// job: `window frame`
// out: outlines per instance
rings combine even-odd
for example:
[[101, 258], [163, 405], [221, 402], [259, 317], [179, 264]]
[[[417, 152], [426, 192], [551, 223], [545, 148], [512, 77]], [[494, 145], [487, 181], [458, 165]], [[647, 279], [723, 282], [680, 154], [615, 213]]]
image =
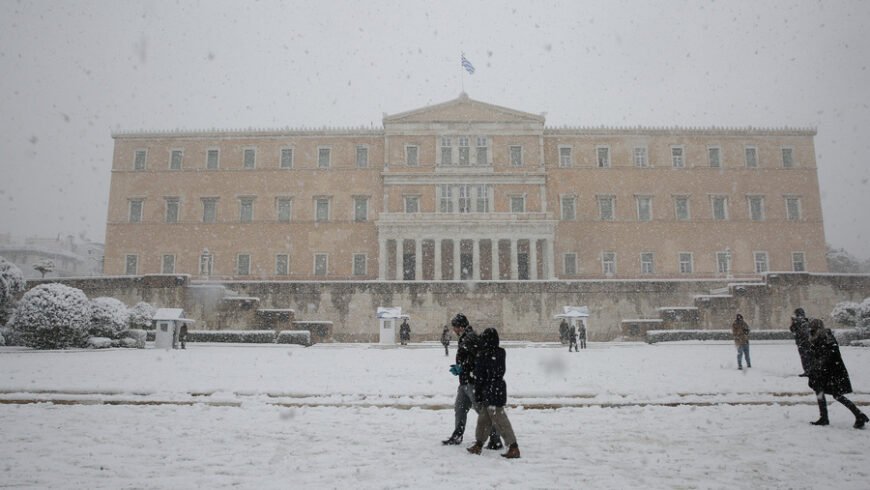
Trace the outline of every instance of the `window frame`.
[[[329, 273], [329, 254], [320, 252], [315, 252], [313, 262], [313, 275], [316, 277], [327, 277]], [[323, 273], [318, 273], [319, 263], [320, 259], [324, 260], [323, 261]]]
[[[801, 251], [791, 251], [792, 272], [807, 272], [805, 252]], [[800, 264], [800, 267], [797, 265]]]
[[655, 275], [655, 256], [654, 252], [640, 252], [640, 275]]
[[[686, 168], [687, 164], [685, 154], [685, 145], [680, 144], [678, 145], [670, 145], [671, 155], [672, 168]], [[679, 156], [675, 154], [675, 150], [679, 150]]]
[[[713, 221], [729, 221], [728, 204], [728, 196], [726, 195], [715, 194], [710, 196], [711, 208], [711, 216]], [[718, 217], [717, 212], [717, 201], [722, 201], [722, 217]]]
[[[235, 275], [240, 276], [250, 276], [252, 268], [251, 253], [237, 253], [236, 256], [235, 271]], [[245, 258], [245, 268], [243, 272], [242, 265], [242, 258]]]
[[[520, 214], [526, 212], [526, 194], [508, 194], [509, 202], [509, 208], [511, 214]], [[514, 206], [515, 202], [520, 202], [522, 210], [516, 211]]]
[[[691, 200], [689, 195], [673, 195], [674, 203], [674, 215], [675, 221], [684, 222], [691, 221]], [[681, 217], [680, 213], [680, 209], [679, 205], [680, 201], [685, 201], [685, 217]]]
[[[356, 168], [369, 168], [370, 162], [369, 145], [365, 144], [356, 145], [355, 159], [356, 161]], [[363, 157], [361, 160], [361, 156]]]
[[252, 223], [254, 220], [254, 205], [255, 197], [251, 196], [241, 196], [238, 198], [239, 204], [239, 223]]
[[[573, 145], [558, 145], [559, 168], [573, 168]], [[567, 151], [567, 155], [563, 154], [564, 151]]]
[[[184, 151], [183, 149], [174, 148], [170, 149], [170, 153], [169, 164], [168, 169], [174, 171], [178, 171], [183, 169]], [[176, 164], [176, 154], [178, 156], [177, 167]]]
[[[597, 168], [610, 168], [612, 165], [612, 155], [610, 145], [596, 145], [595, 152], [595, 160]], [[601, 153], [603, 150], [604, 152], [605, 159], [602, 162]]]
[[[712, 168], [717, 168], [719, 169], [724, 168], [724, 164], [722, 160], [722, 150], [720, 145], [707, 145], [707, 153], [708, 165]], [[715, 162], [714, 159], [714, 153], [715, 155]]]
[[[616, 217], [616, 195], [607, 195], [604, 194], [596, 196], [596, 201], [598, 209], [598, 221], [607, 221], [611, 222], [615, 221]], [[609, 202], [609, 216], [605, 216], [604, 211], [604, 207], [601, 205], [605, 202]]]
[[610, 251], [602, 251], [601, 256], [602, 274], [609, 277], [617, 275], [617, 256], [616, 252]]
[[[314, 223], [325, 223], [330, 222], [331, 206], [331, 196], [313, 196], [314, 206]], [[321, 219], [319, 211], [321, 203], [325, 203], [326, 214], [325, 218]]]
[[134, 197], [136, 198], [128, 198], [128, 223], [133, 224], [138, 224], [144, 222], [144, 206], [145, 198]]
[[[275, 198], [276, 212], [276, 221], [280, 223], [288, 223], [292, 222], [293, 204], [293, 198], [286, 196], [278, 196]], [[286, 220], [282, 215], [282, 204], [286, 204], [287, 212]]]
[[[575, 194], [566, 194], [560, 196], [560, 219], [563, 221], [576, 221], [577, 219], [576, 207], [577, 197]], [[566, 205], [566, 200], [571, 200], [567, 207]]]
[[[139, 270], [139, 254], [125, 254], [125, 271], [124, 275], [138, 275], [139, 273], [138, 268]], [[131, 269], [131, 258], [132, 260], [132, 272]]]
[[[180, 197], [176, 197], [165, 197], [164, 200], [165, 205], [164, 222], [166, 224], [175, 224], [179, 223], [180, 219]], [[170, 211], [173, 207], [174, 203], [174, 219], [170, 219]]]
[[[206, 161], [205, 170], [220, 170], [220, 156], [221, 152], [219, 148], [206, 148]], [[214, 165], [212, 165], [212, 155], [214, 155]]]
[[[794, 153], [794, 146], [783, 146], [780, 148], [781, 160], [782, 168], [787, 169], [796, 168], [797, 164]], [[788, 158], [785, 156], [788, 155]]]
[[[755, 145], [744, 145], [744, 164], [746, 168], [750, 168], [752, 169], [760, 167], [760, 161], [758, 147]], [[754, 155], [754, 163], [750, 164], [750, 160], [749, 156], [750, 152]]]
[[[275, 276], [289, 276], [290, 272], [290, 255], [286, 253], [279, 254], [275, 254]], [[281, 263], [281, 258], [283, 258], [283, 264], [284, 268], [282, 272], [280, 267]]]
[[[636, 205], [636, 215], [638, 222], [649, 222], [653, 221], [653, 196], [649, 195], [635, 195]], [[646, 208], [647, 215], [645, 218], [642, 214], [642, 203], [647, 203], [647, 210]]]
[[[134, 150], [133, 171], [147, 171], [147, 160], [148, 152], [147, 148], [140, 148]], [[140, 154], [141, 156], [141, 162], [140, 159]]]
[[[318, 169], [330, 169], [332, 166], [332, 161], [331, 157], [332, 151], [332, 146], [317, 146], [317, 160], [316, 165]], [[326, 155], [325, 162], [324, 161], [324, 155]]]
[[[636, 168], [646, 168], [650, 167], [648, 155], [648, 147], [644, 146], [634, 146], [632, 152], [632, 157], [633, 163]], [[638, 150], [642, 150], [639, 154]]]
[[[769, 255], [767, 251], [753, 251], [753, 258], [755, 273], [760, 274], [766, 273], [770, 271], [769, 260]], [[764, 259], [760, 261], [759, 258]]]
[[[749, 220], [753, 222], [761, 222], [766, 220], [765, 205], [765, 199], [763, 195], [746, 195], [747, 203]], [[756, 211], [753, 206], [753, 202], [758, 202], [758, 214], [756, 217]]]
[[[802, 221], [803, 218], [801, 196], [791, 195], [784, 195], [785, 215], [785, 220], [789, 222], [797, 222]], [[794, 213], [789, 203], [794, 201], [795, 205]]]
[[[354, 195], [356, 196], [352, 196], [352, 208], [351, 213], [352, 221], [358, 223], [363, 223], [369, 221], [369, 206], [370, 196]], [[358, 216], [359, 206], [360, 203], [363, 203], [364, 208], [364, 212], [362, 217]]]
[[[176, 266], [176, 254], [162, 254], [161, 261], [161, 274], [175, 274]], [[171, 258], [171, 267], [167, 269], [167, 258]]]
[[[245, 147], [242, 152], [243, 158], [242, 167], [246, 170], [253, 170], [257, 167], [256, 163], [257, 159], [257, 152], [255, 147]], [[249, 155], [251, 155], [250, 162], [249, 161]]]
[[[356, 277], [368, 275], [368, 262], [367, 255], [363, 252], [359, 252], [354, 254], [353, 252], [351, 262], [352, 275]], [[362, 260], [362, 269], [360, 272], [357, 268], [357, 261], [360, 257]]]
[[[403, 209], [405, 214], [415, 214], [420, 212], [420, 200], [421, 196], [418, 194], [411, 194], [409, 195], [403, 195]], [[410, 201], [415, 203], [414, 208], [417, 210], [413, 211], [409, 211], [409, 205]]]
[[577, 254], [574, 252], [567, 252], [563, 254], [563, 275], [568, 276], [577, 276]]
[[[409, 167], [419, 167], [419, 145], [415, 144], [404, 144], [405, 154], [405, 165]], [[411, 158], [411, 154], [410, 150], [414, 149], [413, 150], [413, 159]]]
[[[678, 252], [678, 267], [680, 274], [694, 274], [694, 257], [692, 252]], [[687, 256], [688, 260], [684, 260], [685, 256]]]
[[[291, 146], [284, 146], [279, 149], [278, 164], [278, 169], [294, 169], [295, 147]], [[289, 158], [285, 160], [285, 154], [289, 155]]]
[[[218, 223], [218, 206], [219, 198], [215, 197], [202, 197], [201, 201], [203, 208], [202, 223]], [[211, 207], [212, 215], [210, 220], [206, 218], [208, 218], [208, 213], [209, 207]]]
[[515, 168], [519, 168], [524, 166], [524, 152], [523, 145], [514, 144], [509, 146], [509, 163], [510, 167]]

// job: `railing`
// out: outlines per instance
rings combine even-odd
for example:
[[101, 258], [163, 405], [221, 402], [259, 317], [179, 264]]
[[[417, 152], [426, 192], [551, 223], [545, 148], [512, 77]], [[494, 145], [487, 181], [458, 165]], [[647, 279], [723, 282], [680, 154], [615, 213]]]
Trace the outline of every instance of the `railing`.
[[483, 222], [516, 221], [537, 221], [550, 220], [554, 219], [552, 214], [543, 212], [513, 213], [455, 213], [380, 213], [377, 220], [381, 222], [398, 223], [406, 223], [426, 221], [436, 221], [440, 222], [449, 221], [466, 221], [470, 220]]

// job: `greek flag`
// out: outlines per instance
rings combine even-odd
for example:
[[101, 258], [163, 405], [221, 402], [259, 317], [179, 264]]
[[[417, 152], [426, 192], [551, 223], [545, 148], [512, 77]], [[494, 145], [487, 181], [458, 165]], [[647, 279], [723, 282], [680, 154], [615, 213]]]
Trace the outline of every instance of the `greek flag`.
[[470, 74], [474, 74], [475, 70], [475, 69], [472, 63], [465, 57], [464, 53], [462, 53], [461, 58], [461, 64], [464, 69]]

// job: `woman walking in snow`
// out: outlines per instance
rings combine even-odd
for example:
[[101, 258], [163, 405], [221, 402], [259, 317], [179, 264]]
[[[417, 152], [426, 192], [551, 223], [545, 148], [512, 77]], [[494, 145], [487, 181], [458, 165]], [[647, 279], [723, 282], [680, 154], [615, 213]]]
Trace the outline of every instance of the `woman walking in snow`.
[[813, 425], [825, 426], [829, 424], [825, 394], [830, 394], [838, 401], [850, 410], [856, 418], [853, 428], [862, 429], [868, 421], [868, 417], [850, 401], [844, 395], [852, 392], [849, 375], [844, 364], [835, 338], [830, 329], [825, 328], [822, 321], [818, 319], [814, 319], [809, 322], [809, 350], [810, 358], [808, 375], [810, 388], [815, 391], [821, 416]]

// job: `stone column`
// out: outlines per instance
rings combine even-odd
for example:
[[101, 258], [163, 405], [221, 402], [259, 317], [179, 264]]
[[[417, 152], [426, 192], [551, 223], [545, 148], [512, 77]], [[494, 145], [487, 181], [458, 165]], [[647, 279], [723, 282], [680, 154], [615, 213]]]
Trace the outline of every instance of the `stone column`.
[[544, 248], [545, 252], [544, 262], [546, 266], [546, 279], [551, 280], [556, 279], [555, 271], [554, 254], [554, 245], [552, 239], [546, 239]]
[[386, 275], [387, 273], [387, 249], [386, 251], [387, 242], [385, 238], [379, 238], [379, 247], [378, 262], [379, 268], [378, 279], [382, 281], [387, 279]]
[[538, 280], [537, 267], [537, 238], [532, 238], [529, 240], [530, 246], [529, 255], [530, 269], [529, 276], [530, 280]]
[[423, 280], [422, 267], [422, 238], [416, 236], [415, 243], [415, 271], [414, 280]]
[[498, 239], [490, 239], [489, 257], [490, 271], [490, 280], [497, 280], [498, 276], [497, 275], [497, 253]]
[[514, 238], [510, 238], [510, 252], [511, 272], [510, 279], [514, 280], [518, 280], [518, 239]]
[[460, 280], [461, 276], [460, 244], [461, 238], [453, 238], [453, 280]]
[[480, 280], [480, 239], [476, 237], [473, 241], [472, 264], [472, 278], [475, 282]]
[[434, 247], [434, 280], [442, 280], [442, 272], [441, 239], [436, 237]]
[[404, 280], [403, 267], [404, 267], [403, 262], [404, 240], [400, 238], [396, 238], [396, 275], [395, 280], [399, 281]]

